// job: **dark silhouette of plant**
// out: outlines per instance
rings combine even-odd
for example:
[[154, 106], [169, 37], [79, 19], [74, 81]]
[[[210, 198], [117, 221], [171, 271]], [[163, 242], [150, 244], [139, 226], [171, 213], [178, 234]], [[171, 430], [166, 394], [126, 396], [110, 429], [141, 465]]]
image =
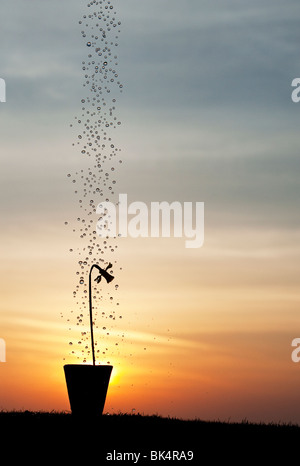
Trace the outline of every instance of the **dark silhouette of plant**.
[[103, 269], [96, 264], [92, 264], [89, 275], [89, 310], [90, 316], [91, 338], [92, 353], [93, 361], [93, 365], [95, 365], [95, 358], [94, 343], [93, 328], [92, 307], [92, 291], [91, 278], [93, 269], [96, 268], [99, 272], [99, 274], [94, 281], [98, 282], [99, 284], [103, 276], [106, 280], [108, 284], [109, 283], [114, 279], [114, 277], [106, 271], [111, 268], [113, 264], [109, 263], [109, 265], [104, 269]]

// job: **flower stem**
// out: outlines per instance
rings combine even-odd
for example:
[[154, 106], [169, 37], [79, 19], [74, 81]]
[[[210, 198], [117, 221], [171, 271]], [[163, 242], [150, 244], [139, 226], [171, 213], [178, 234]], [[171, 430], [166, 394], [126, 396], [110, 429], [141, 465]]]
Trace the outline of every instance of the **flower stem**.
[[93, 361], [93, 365], [95, 365], [95, 357], [94, 344], [93, 327], [92, 308], [93, 310], [92, 303], [92, 290], [91, 279], [92, 271], [94, 267], [98, 270], [100, 274], [95, 280], [98, 284], [101, 280], [102, 276], [106, 279], [107, 283], [111, 282], [114, 278], [112, 275], [107, 272], [107, 269], [111, 268], [113, 264], [109, 263], [109, 265], [104, 269], [95, 264], [92, 265], [89, 274], [89, 311], [90, 317], [91, 339], [92, 353]]
[[90, 320], [91, 338], [92, 353], [93, 361], [93, 365], [95, 365], [95, 357], [94, 344], [93, 327], [92, 308], [92, 292], [91, 279], [92, 271], [94, 267], [94, 265], [92, 265], [89, 275], [89, 308]]

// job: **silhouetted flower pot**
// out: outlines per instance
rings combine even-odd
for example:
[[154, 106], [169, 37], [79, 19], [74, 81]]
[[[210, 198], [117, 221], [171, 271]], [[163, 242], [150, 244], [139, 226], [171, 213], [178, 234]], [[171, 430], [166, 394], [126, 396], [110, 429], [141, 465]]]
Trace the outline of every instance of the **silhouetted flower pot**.
[[93, 365], [69, 364], [64, 366], [65, 375], [68, 393], [72, 414], [79, 416], [101, 416], [103, 412], [110, 378], [113, 367], [108, 365]]

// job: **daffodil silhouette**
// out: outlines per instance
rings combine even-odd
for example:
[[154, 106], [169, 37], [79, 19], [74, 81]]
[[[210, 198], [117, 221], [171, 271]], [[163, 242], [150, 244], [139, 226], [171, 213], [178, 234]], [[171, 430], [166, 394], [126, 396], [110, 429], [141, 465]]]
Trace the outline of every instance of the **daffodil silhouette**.
[[94, 263], [94, 267], [96, 267], [100, 273], [100, 275], [93, 281], [97, 281], [95, 282], [100, 283], [102, 276], [106, 279], [107, 283], [110, 283], [114, 278], [114, 277], [106, 271], [113, 266], [112, 265], [110, 262], [109, 265], [105, 268], [107, 269], [102, 269], [102, 268], [95, 264]]
[[107, 267], [103, 269], [99, 266], [97, 264], [93, 264], [91, 267], [89, 275], [89, 309], [90, 317], [91, 339], [92, 353], [93, 361], [93, 365], [95, 365], [94, 339], [93, 332], [93, 327], [92, 308], [93, 310], [92, 303], [92, 291], [91, 278], [93, 269], [95, 268], [98, 270], [99, 274], [94, 281], [98, 284], [99, 284], [103, 276], [108, 284], [109, 283], [115, 278], [112, 275], [106, 271], [111, 268], [112, 268], [112, 264], [110, 262]]

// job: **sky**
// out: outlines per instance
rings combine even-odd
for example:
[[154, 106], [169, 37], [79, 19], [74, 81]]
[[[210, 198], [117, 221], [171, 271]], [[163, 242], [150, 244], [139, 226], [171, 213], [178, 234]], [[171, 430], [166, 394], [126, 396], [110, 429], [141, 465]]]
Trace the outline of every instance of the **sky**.
[[[190, 0], [112, 0], [109, 5], [120, 23], [117, 44], [112, 47], [121, 89], [113, 83], [111, 93], [116, 99], [114, 112], [121, 124], [107, 130], [118, 150], [109, 180], [117, 181], [108, 199], [115, 202], [120, 192], [127, 194], [129, 202], [179, 201], [205, 203], [205, 239], [202, 248], [186, 249], [183, 238], [111, 238], [106, 247], [100, 237], [101, 251], [93, 259], [113, 263], [114, 282], [98, 286], [95, 336], [99, 350], [98, 363], [114, 365], [105, 408], [106, 412], [136, 412], [194, 419], [263, 422], [300, 422], [300, 365], [292, 361], [292, 340], [300, 336], [299, 299], [299, 117], [300, 105], [291, 100], [293, 78], [300, 77], [299, 30], [300, 12], [298, 1]], [[88, 96], [83, 67], [90, 49], [81, 31], [93, 32], [82, 19], [100, 8], [91, 2], [68, 0], [61, 1], [13, 0], [0, 4], [0, 77], [6, 81], [6, 103], [0, 103], [1, 190], [0, 337], [6, 342], [6, 362], [0, 363], [0, 409], [70, 410], [62, 366], [67, 363], [92, 363], [89, 349], [82, 353], [83, 344], [89, 347], [88, 311], [78, 296], [85, 291], [78, 286], [79, 261], [88, 245], [88, 237], [79, 238], [77, 218], [85, 218], [74, 190], [83, 191], [82, 171], [98, 174], [78, 142], [78, 118], [89, 119], [80, 102]], [[97, 215], [92, 212], [89, 218], [96, 227]]]

